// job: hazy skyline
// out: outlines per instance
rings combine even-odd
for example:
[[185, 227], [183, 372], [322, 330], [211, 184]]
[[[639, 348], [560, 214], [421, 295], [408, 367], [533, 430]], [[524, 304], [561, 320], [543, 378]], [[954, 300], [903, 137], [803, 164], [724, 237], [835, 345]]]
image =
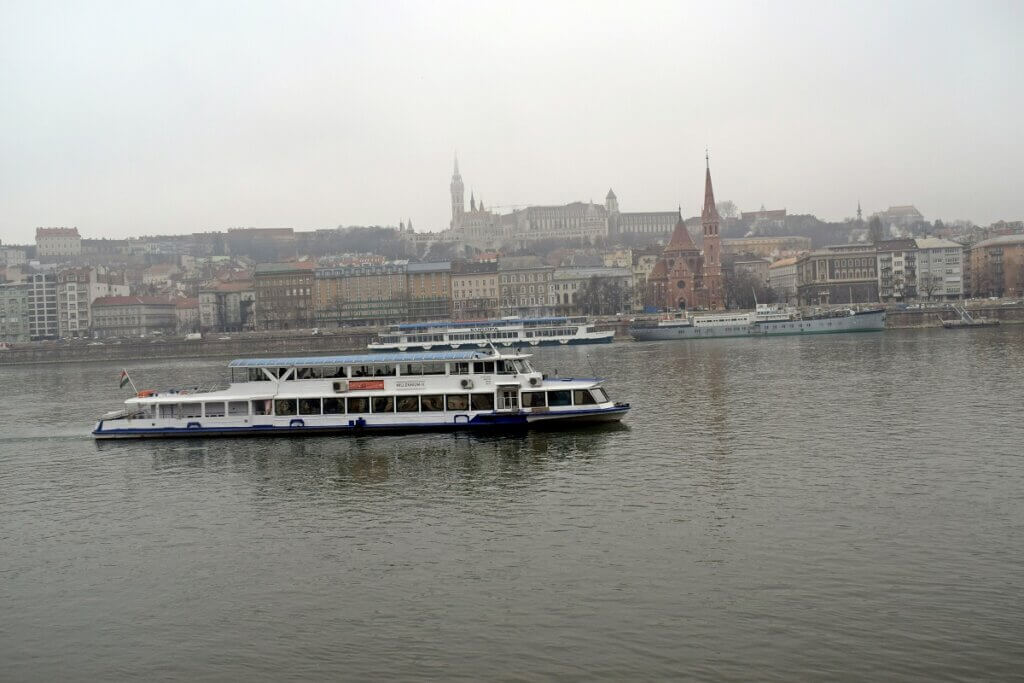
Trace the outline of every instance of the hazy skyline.
[[764, 205], [836, 220], [853, 215], [859, 198], [866, 212], [913, 202], [929, 220], [967, 218], [980, 223], [1024, 217], [1020, 188], [1021, 48], [1024, 14], [1021, 3], [637, 3], [513, 3], [46, 3], [6, 1], [0, 10], [0, 241], [32, 243], [36, 226], [76, 226], [89, 237], [220, 230], [236, 226], [313, 228], [412, 221], [418, 230], [447, 228], [452, 154], [457, 149], [466, 189], [491, 206], [602, 201], [612, 186], [624, 211], [675, 209], [697, 214], [703, 190], [704, 148], [709, 145], [717, 195], [748, 211]]

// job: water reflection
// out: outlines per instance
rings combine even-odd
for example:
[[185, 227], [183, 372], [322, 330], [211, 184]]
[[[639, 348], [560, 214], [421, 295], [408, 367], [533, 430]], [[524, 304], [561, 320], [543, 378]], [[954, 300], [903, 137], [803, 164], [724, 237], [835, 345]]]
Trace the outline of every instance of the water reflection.
[[622, 424], [608, 424], [565, 432], [539, 431], [522, 434], [483, 435], [461, 433], [393, 436], [232, 439], [201, 439], [185, 441], [97, 442], [97, 449], [116, 451], [127, 448], [136, 453], [149, 453], [154, 472], [172, 474], [192, 469], [246, 475], [265, 493], [278, 491], [294, 492], [401, 484], [418, 486], [454, 486], [467, 493], [491, 486], [509, 486], [535, 478], [551, 467], [570, 461], [584, 463], [607, 452], [608, 437], [630, 431]]

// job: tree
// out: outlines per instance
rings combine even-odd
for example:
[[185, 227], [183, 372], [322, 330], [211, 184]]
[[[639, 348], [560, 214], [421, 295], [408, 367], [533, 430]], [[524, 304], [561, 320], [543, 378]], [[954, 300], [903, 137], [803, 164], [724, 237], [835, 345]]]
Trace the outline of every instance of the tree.
[[722, 218], [731, 219], [739, 217], [740, 213], [736, 204], [731, 200], [724, 200], [717, 203], [716, 206], [718, 212]]
[[578, 291], [575, 299], [576, 305], [582, 313], [589, 315], [611, 315], [628, 310], [631, 301], [632, 293], [628, 287], [624, 287], [616, 279], [598, 276], [592, 276]]
[[776, 301], [776, 293], [759, 278], [749, 271], [740, 270], [727, 273], [725, 285], [727, 304], [729, 308], [751, 309], [755, 307], [755, 303], [764, 303]]
[[940, 290], [944, 281], [942, 276], [935, 274], [929, 274], [921, 277], [919, 283], [919, 289], [927, 296], [928, 300], [932, 299], [933, 294]]
[[868, 233], [869, 241], [876, 243], [882, 241], [884, 234], [884, 230], [880, 218], [877, 216], [872, 216], [869, 221], [868, 226]]

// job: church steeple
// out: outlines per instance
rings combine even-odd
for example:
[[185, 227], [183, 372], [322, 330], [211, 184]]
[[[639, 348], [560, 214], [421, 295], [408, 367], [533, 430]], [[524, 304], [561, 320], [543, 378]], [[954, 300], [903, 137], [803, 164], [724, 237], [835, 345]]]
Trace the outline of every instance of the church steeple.
[[706, 221], [711, 220], [719, 221], [720, 219], [715, 203], [713, 188], [709, 164], [709, 157], [706, 152], [706, 173], [704, 202], [702, 212], [702, 220]]
[[464, 192], [464, 185], [459, 170], [457, 155], [454, 158], [454, 165], [453, 174], [450, 186], [452, 215], [452, 222], [451, 227], [458, 227], [465, 209]]
[[472, 212], [476, 210], [476, 203], [474, 194], [471, 189], [470, 211]]
[[715, 204], [708, 154], [706, 151], [706, 169], [704, 202], [701, 215], [703, 231], [704, 250], [703, 267], [703, 283], [707, 307], [712, 310], [725, 309], [724, 290], [724, 284], [720, 258], [721, 254], [721, 242], [719, 233], [720, 217]]

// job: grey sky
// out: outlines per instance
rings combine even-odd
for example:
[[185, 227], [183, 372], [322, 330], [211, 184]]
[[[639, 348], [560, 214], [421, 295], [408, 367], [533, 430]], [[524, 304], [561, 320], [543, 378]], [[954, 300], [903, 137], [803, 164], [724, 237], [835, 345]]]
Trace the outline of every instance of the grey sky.
[[411, 216], [418, 230], [447, 227], [452, 152], [458, 149], [464, 182], [490, 205], [602, 200], [612, 186], [624, 210], [666, 210], [680, 204], [689, 216], [700, 208], [704, 146], [710, 145], [717, 195], [746, 209], [782, 207], [835, 220], [853, 214], [858, 197], [867, 211], [914, 202], [927, 218], [1024, 219], [1021, 189], [1024, 4], [1018, 2], [910, 3], [580, 3], [100, 2], [0, 2], [0, 241], [31, 242], [37, 225], [77, 225], [84, 236], [119, 236], [251, 226], [307, 229], [345, 224], [392, 224]]

